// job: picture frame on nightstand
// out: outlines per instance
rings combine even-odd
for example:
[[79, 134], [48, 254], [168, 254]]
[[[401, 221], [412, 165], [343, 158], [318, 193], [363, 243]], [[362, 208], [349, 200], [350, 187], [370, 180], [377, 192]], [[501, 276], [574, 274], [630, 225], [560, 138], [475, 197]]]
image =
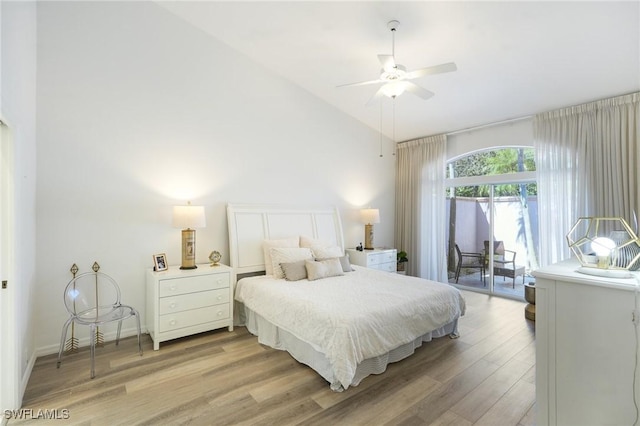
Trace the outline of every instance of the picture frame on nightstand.
[[168, 264], [166, 256], [166, 254], [162, 253], [158, 254], [154, 254], [153, 256], [154, 266], [154, 270], [157, 271], [164, 271], [168, 270]]

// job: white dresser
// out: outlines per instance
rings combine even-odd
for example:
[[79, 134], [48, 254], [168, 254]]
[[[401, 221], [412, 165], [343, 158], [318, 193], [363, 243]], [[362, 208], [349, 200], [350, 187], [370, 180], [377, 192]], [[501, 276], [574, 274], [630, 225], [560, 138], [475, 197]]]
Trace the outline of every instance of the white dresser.
[[228, 326], [229, 331], [233, 331], [233, 287], [235, 279], [234, 269], [224, 265], [212, 267], [208, 264], [201, 264], [197, 269], [187, 270], [180, 270], [178, 266], [171, 267], [166, 271], [156, 272], [151, 269], [147, 271], [147, 285], [146, 322], [148, 331], [154, 343], [154, 350], [158, 350], [160, 342]]
[[576, 272], [579, 265], [577, 261], [566, 261], [534, 271], [536, 294], [536, 425], [631, 425], [635, 417], [633, 394], [633, 379], [635, 360], [635, 329], [632, 321], [635, 297], [635, 279], [610, 279], [590, 276]]
[[361, 266], [391, 272], [396, 272], [397, 266], [397, 249], [377, 249], [359, 251], [355, 249], [347, 249], [346, 252], [349, 255], [350, 263]]

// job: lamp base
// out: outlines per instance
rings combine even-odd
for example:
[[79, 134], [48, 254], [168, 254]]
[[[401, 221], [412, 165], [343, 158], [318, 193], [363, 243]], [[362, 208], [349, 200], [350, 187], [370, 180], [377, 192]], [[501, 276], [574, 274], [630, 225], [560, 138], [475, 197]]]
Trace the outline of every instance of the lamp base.
[[367, 250], [372, 250], [374, 249], [373, 244], [373, 236], [374, 238], [373, 229], [373, 224], [366, 224], [365, 227], [365, 244], [364, 249]]
[[195, 263], [195, 230], [191, 229], [182, 230], [182, 261], [180, 269], [185, 270], [192, 269], [196, 269], [197, 267]]
[[632, 278], [633, 276], [630, 272], [626, 270], [614, 269], [607, 269], [588, 267], [581, 267], [576, 270], [577, 272], [589, 275], [602, 277], [623, 279], [626, 278]]

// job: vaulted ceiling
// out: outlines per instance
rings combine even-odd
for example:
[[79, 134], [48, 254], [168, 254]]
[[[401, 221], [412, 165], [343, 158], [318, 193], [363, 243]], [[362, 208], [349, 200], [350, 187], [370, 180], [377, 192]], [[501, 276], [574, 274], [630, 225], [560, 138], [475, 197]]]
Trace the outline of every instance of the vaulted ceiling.
[[[482, 2], [478, 1], [350, 2], [321, 1], [251, 2], [176, 1], [158, 4], [258, 63], [388, 137], [400, 141], [532, 115], [540, 112], [640, 90], [640, 1], [588, 1]], [[379, 78], [380, 66], [377, 54], [391, 54], [391, 33], [387, 26], [390, 20], [398, 20], [400, 25], [395, 35], [395, 59], [409, 70], [450, 62], [456, 62], [457, 71], [418, 78], [415, 83], [435, 93], [431, 99], [424, 100], [405, 92], [396, 99], [385, 98], [365, 106], [379, 86], [375, 85], [336, 88], [340, 85]]]

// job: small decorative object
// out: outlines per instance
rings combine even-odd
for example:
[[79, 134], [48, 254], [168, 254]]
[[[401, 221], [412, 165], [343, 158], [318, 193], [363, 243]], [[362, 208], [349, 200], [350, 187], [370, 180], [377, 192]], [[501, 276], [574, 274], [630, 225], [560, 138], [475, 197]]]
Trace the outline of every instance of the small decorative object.
[[628, 278], [633, 277], [628, 270], [637, 270], [640, 266], [640, 240], [624, 219], [620, 217], [580, 217], [566, 236], [569, 246], [578, 259], [582, 266], [577, 271], [582, 273], [613, 278]]
[[362, 221], [365, 225], [365, 243], [364, 250], [373, 250], [374, 248], [373, 242], [374, 238], [373, 228], [373, 224], [380, 223], [380, 217], [378, 209], [369, 209], [371, 208], [361, 210]]
[[399, 251], [397, 254], [397, 271], [405, 271], [405, 265], [408, 261], [407, 253], [404, 251]]
[[[64, 349], [65, 353], [74, 353], [78, 351], [79, 346], [79, 342], [75, 335], [75, 322], [71, 322], [71, 336], [65, 343]], [[69, 271], [72, 273], [73, 278], [75, 278], [77, 273], [79, 270], [78, 266], [74, 263]], [[75, 299], [74, 301], [74, 309], [75, 307]], [[75, 282], [74, 284], [74, 291], [75, 289]]]
[[219, 263], [221, 259], [221, 254], [217, 251], [212, 251], [209, 256], [209, 258], [211, 262], [210, 267], [219, 266]]
[[206, 227], [205, 210], [203, 206], [192, 206], [189, 201], [186, 206], [173, 206], [173, 228], [182, 228], [182, 261], [180, 269], [197, 269], [195, 262], [196, 257], [195, 250], [195, 243], [196, 239], [195, 228], [202, 228]]
[[365, 250], [363, 248], [362, 242], [360, 242], [360, 243], [356, 248], [357, 251], [361, 251]]
[[168, 269], [168, 265], [166, 257], [166, 254], [162, 253], [160, 254], [155, 254], [153, 255], [154, 265], [154, 270], [157, 271], [164, 271]]
[[525, 318], [532, 321], [535, 321], [535, 285], [532, 283], [526, 283], [524, 286], [524, 290], [525, 300], [529, 303], [525, 307]]

